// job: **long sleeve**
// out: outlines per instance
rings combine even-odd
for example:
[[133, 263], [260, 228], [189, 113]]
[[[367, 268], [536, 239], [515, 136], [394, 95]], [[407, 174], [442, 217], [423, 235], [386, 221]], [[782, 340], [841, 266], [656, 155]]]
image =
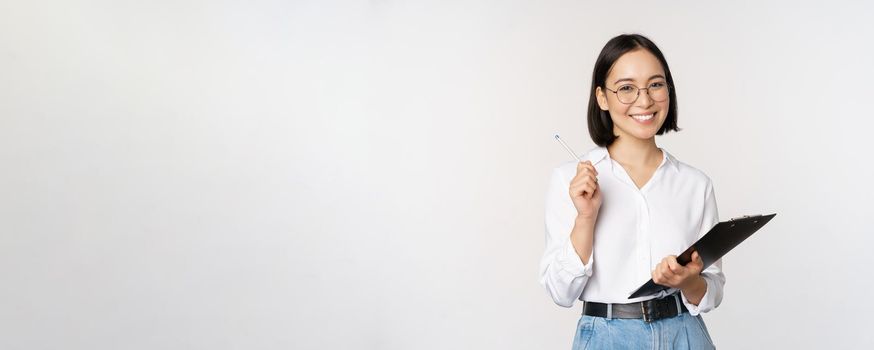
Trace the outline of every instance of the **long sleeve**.
[[[680, 294], [685, 305], [689, 310], [690, 314], [694, 316], [714, 309], [719, 306], [722, 300], [725, 281], [725, 277], [722, 271], [722, 260], [719, 259], [703, 271], [702, 275], [707, 285], [706, 291], [703, 297], [697, 306], [690, 303], [682, 293]], [[706, 197], [704, 202], [703, 217], [699, 234], [699, 238], [704, 235], [714, 226], [719, 222], [718, 211], [716, 202], [715, 193], [712, 183], [709, 178], [707, 184]]]
[[540, 282], [545, 288], [555, 303], [563, 307], [571, 307], [581, 294], [589, 278], [592, 274], [593, 254], [588, 258], [588, 264], [584, 264], [576, 252], [571, 242], [570, 237], [576, 215], [576, 210], [569, 195], [569, 190], [570, 179], [565, 180], [558, 167], [552, 173], [546, 196], [545, 211], [545, 228], [546, 232], [545, 249], [540, 265]]

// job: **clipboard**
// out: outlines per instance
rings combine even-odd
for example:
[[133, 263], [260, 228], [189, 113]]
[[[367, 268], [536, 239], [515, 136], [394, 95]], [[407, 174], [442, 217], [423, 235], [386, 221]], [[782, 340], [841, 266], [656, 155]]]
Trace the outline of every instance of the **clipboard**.
[[[702, 270], [708, 267], [757, 231], [771, 220], [775, 214], [763, 215], [745, 216], [718, 223], [696, 242], [677, 257], [677, 262], [683, 266], [690, 262], [692, 253], [696, 250], [703, 262]], [[629, 299], [656, 294], [671, 287], [658, 285], [651, 279], [630, 295]]]

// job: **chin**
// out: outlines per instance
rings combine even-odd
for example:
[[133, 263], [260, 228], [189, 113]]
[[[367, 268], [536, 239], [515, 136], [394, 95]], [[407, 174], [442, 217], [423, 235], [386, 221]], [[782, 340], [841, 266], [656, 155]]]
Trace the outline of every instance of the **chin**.
[[655, 133], [646, 133], [634, 132], [636, 133], [627, 134], [630, 136], [637, 139], [644, 140], [648, 140], [654, 137], [655, 137]]
[[658, 129], [655, 129], [651, 131], [644, 131], [638, 130], [630, 135], [638, 139], [644, 140], [648, 140], [653, 138], [656, 136]]

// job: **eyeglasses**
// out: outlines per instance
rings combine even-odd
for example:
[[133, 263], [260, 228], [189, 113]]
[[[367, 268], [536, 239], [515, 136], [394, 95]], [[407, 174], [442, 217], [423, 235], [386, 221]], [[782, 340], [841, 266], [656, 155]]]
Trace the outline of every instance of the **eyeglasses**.
[[615, 91], [605, 87], [605, 89], [616, 94], [619, 101], [624, 104], [633, 104], [638, 98], [641, 90], [646, 90], [651, 99], [657, 102], [663, 102], [669, 97], [669, 86], [664, 82], [654, 82], [646, 88], [638, 88], [637, 86], [630, 84], [623, 85], [618, 88]]

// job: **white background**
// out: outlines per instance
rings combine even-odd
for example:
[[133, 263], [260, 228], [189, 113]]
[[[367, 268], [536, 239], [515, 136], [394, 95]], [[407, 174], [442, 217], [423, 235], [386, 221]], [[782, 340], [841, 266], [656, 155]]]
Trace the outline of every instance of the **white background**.
[[543, 205], [550, 169], [570, 158], [551, 137], [557, 131], [580, 154], [592, 147], [585, 125], [585, 105], [594, 61], [603, 45], [616, 34], [636, 32], [649, 36], [665, 53], [677, 84], [680, 132], [657, 138], [658, 145], [713, 178], [721, 220], [748, 214], [779, 213], [773, 221], [724, 259], [727, 281], [723, 305], [704, 316], [719, 348], [870, 348], [874, 345], [871, 264], [874, 129], [874, 24], [871, 3], [730, 2], [434, 1], [24, 1], [2, 0], [0, 12], [0, 349], [568, 349], [581, 307], [556, 307], [538, 283], [537, 268], [544, 244]]

